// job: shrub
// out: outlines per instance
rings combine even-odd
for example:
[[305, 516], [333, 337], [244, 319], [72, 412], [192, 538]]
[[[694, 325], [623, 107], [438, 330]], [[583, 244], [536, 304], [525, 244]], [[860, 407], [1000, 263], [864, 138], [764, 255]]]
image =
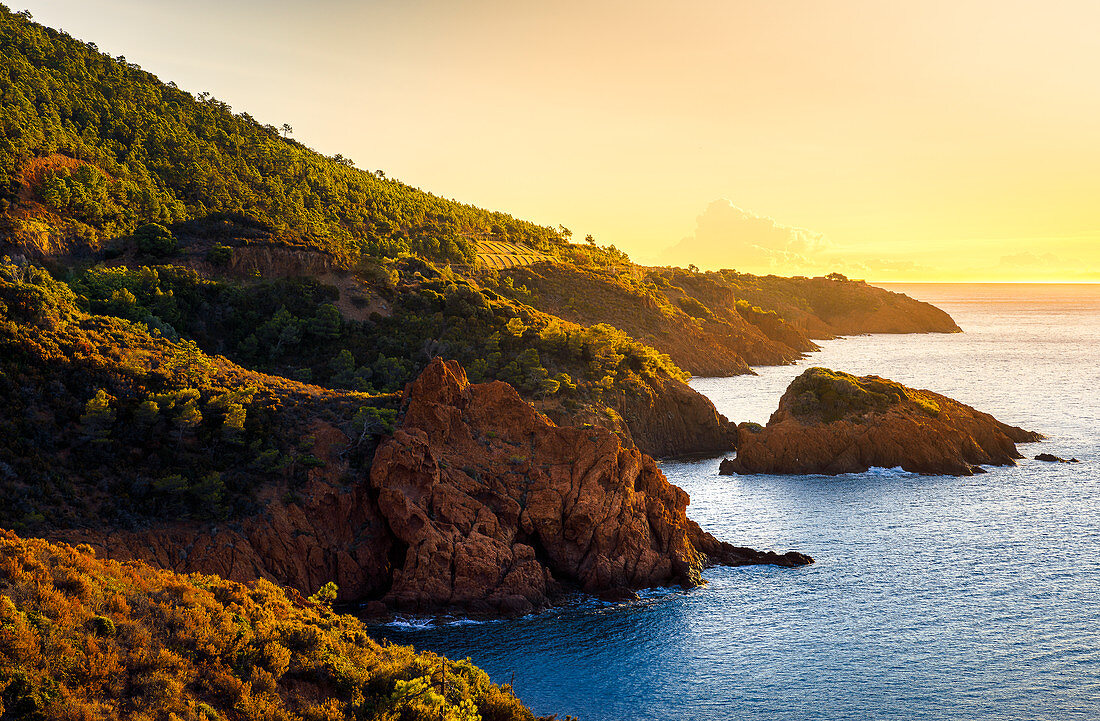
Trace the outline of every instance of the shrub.
[[[137, 562], [102, 561], [67, 546], [23, 539], [0, 529], [0, 717], [6, 719], [173, 719], [188, 720], [244, 718], [338, 720], [367, 719], [535, 721], [532, 713], [467, 661], [451, 662], [431, 653], [416, 653], [412, 648], [373, 642], [360, 620], [292, 599], [281, 589], [261, 579], [249, 587], [213, 576], [182, 576]], [[75, 598], [56, 585], [55, 578], [78, 577], [87, 588], [87, 599]], [[444, 690], [437, 672], [447, 663], [447, 684]], [[113, 618], [96, 614], [95, 607], [110, 608]]]
[[689, 296], [679, 298], [678, 303], [683, 310], [689, 315], [698, 319], [713, 319], [714, 315], [710, 309], [696, 298]]

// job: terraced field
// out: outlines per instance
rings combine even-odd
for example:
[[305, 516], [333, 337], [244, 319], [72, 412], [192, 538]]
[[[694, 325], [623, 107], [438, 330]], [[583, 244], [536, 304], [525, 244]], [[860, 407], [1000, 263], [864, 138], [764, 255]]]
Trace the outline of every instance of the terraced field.
[[507, 242], [487, 241], [477, 241], [477, 262], [489, 268], [500, 270], [516, 267], [530, 265], [539, 261], [552, 260], [551, 256], [539, 252], [529, 247], [520, 244]]

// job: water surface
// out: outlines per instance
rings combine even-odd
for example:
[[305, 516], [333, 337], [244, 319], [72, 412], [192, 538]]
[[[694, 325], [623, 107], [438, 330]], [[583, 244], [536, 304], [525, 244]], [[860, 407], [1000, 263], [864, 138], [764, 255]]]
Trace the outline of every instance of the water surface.
[[378, 629], [393, 640], [473, 660], [499, 682], [514, 680], [518, 695], [539, 713], [571, 714], [584, 719], [1100, 719], [1100, 486], [1097, 472], [1100, 420], [1100, 286], [922, 285], [895, 288], [948, 310], [965, 334], [864, 336], [831, 341], [795, 366], [761, 368], [758, 375], [692, 381], [731, 419], [765, 422], [789, 381], [807, 366], [821, 365], [858, 374], [874, 373], [949, 395], [1011, 423], [1048, 434], [1048, 442], [1020, 446], [1029, 457], [1043, 451], [1083, 459], [1079, 465], [1053, 465], [1030, 460], [971, 478], [924, 477], [886, 469], [838, 477], [790, 476], [719, 477], [716, 459], [661, 464], [668, 478], [691, 494], [690, 516], [721, 539], [753, 547], [807, 552], [818, 562], [800, 570], [765, 567], [710, 569], [703, 588], [646, 591], [638, 601], [613, 605], [591, 601], [513, 621]]

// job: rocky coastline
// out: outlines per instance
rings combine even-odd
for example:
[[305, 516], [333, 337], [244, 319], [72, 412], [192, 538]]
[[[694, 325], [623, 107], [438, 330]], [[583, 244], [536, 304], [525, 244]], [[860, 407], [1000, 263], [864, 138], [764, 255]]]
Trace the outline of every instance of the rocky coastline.
[[72, 530], [53, 534], [54, 540], [90, 544], [106, 558], [143, 560], [175, 572], [198, 572], [246, 582], [262, 577], [308, 595], [329, 581], [337, 583], [340, 601], [363, 605], [368, 613], [453, 611], [489, 615], [514, 615], [548, 607], [573, 590], [614, 598], [631, 595], [635, 589], [672, 584], [699, 586], [701, 570], [709, 565], [769, 564], [790, 567], [813, 563], [810, 557], [794, 552], [780, 554], [734, 546], [714, 538], [686, 517], [687, 494], [667, 481], [652, 458], [622, 444], [616, 434], [597, 427], [557, 427], [503, 382], [471, 384], [458, 362], [437, 359], [406, 389], [400, 427], [378, 447], [368, 478], [356, 477], [340, 457], [348, 438], [332, 426], [316, 425], [314, 452], [325, 461], [294, 502], [270, 493], [261, 514], [222, 526], [178, 524], [138, 531]]
[[915, 473], [965, 476], [982, 472], [981, 465], [1013, 465], [1022, 456], [1014, 444], [1041, 441], [1042, 435], [1003, 423], [990, 415], [932, 391], [913, 389], [877, 376], [857, 376], [822, 368], [810, 368], [792, 381], [766, 426], [744, 423], [739, 425], [737, 457], [722, 462], [721, 474], [837, 474], [863, 472], [872, 467], [901, 468]]

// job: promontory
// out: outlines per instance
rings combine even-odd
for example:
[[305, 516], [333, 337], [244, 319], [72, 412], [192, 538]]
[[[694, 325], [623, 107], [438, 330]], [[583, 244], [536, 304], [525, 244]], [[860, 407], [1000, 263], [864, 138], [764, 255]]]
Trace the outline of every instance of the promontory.
[[865, 471], [872, 467], [898, 468], [924, 474], [969, 475], [981, 472], [981, 465], [1015, 465], [1015, 460], [1022, 457], [1015, 444], [1042, 440], [1042, 435], [1000, 422], [991, 415], [929, 390], [917, 390], [875, 375], [860, 377], [823, 368], [810, 368], [792, 381], [766, 426], [748, 423], [739, 424], [737, 457], [722, 462], [722, 474], [839, 474]]

